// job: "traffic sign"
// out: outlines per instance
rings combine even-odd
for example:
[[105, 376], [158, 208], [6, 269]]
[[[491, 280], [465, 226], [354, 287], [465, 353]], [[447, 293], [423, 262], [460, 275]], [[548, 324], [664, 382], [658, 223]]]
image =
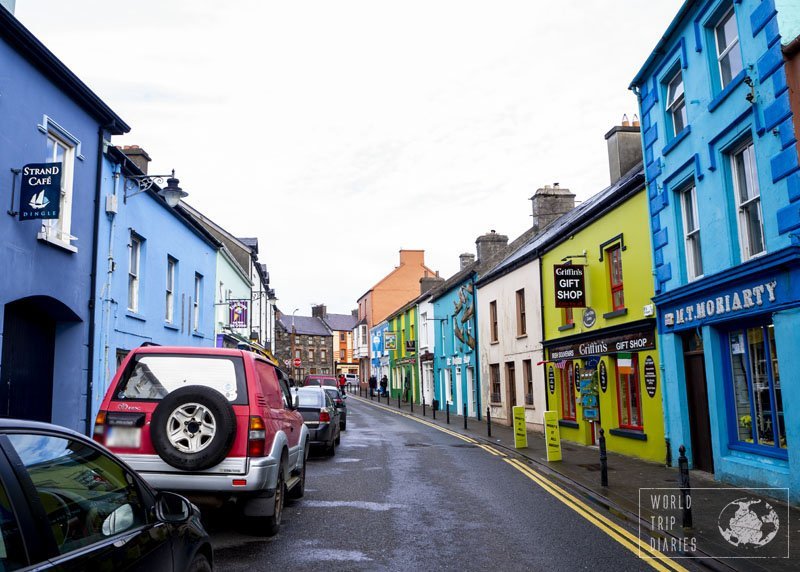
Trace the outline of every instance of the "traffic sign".
[[299, 358], [294, 358], [293, 361], [293, 366], [298, 368], [301, 367], [302, 363], [301, 359]]

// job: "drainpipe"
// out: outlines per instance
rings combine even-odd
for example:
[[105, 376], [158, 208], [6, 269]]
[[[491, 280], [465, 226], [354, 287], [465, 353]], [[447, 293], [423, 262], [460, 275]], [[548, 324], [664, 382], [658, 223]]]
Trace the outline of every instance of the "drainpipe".
[[[108, 241], [107, 274], [106, 280], [100, 298], [103, 305], [103, 335], [104, 339], [103, 348], [103, 390], [107, 387], [106, 383], [109, 377], [109, 345], [111, 313], [112, 305], [114, 301], [111, 295], [114, 269], [113, 247], [114, 241], [116, 221], [116, 215], [112, 213], [110, 222]], [[116, 198], [118, 194], [118, 188], [121, 172], [121, 165], [117, 164], [114, 169], [114, 181], [113, 194]]]

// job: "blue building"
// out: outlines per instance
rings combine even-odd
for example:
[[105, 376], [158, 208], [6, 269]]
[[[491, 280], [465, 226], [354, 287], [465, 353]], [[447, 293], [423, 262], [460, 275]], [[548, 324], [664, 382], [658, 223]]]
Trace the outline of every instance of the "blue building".
[[157, 185], [141, 193], [136, 177], [145, 175], [149, 156], [139, 147], [109, 148], [104, 158], [102, 169], [103, 209], [98, 218], [98, 239], [96, 301], [94, 313], [97, 326], [93, 337], [94, 357], [92, 397], [92, 409], [95, 414], [118, 366], [130, 350], [147, 342], [163, 345], [210, 346], [215, 345], [215, 301], [217, 253], [223, 245], [184, 211], [180, 205], [171, 208], [157, 192]]
[[794, 499], [800, 498], [800, 411], [785, 405], [800, 401], [800, 383], [795, 372], [800, 371], [800, 203], [800, 170], [782, 46], [797, 35], [800, 13], [781, 0], [712, 0], [685, 2], [631, 85], [640, 101], [643, 150], [649, 196], [661, 358], [663, 364], [665, 424], [674, 457], [679, 446], [684, 444], [693, 467], [714, 473], [716, 478], [744, 486], [790, 487]]
[[385, 333], [389, 328], [389, 323], [385, 320], [370, 329], [371, 350], [370, 354], [371, 358], [370, 370], [371, 374], [375, 376], [378, 381], [385, 375], [388, 379], [390, 372], [390, 362], [389, 353], [386, 349], [385, 344]]
[[[0, 415], [50, 421], [87, 433], [92, 421], [90, 401], [94, 346], [90, 343], [97, 325], [91, 311], [97, 279], [93, 260], [99, 237], [96, 225], [100, 210], [103, 151], [112, 136], [129, 132], [129, 126], [120, 118], [4, 8], [0, 6], [0, 175], [0, 195], [5, 211], [0, 219], [0, 294], [2, 346], [0, 361]], [[33, 176], [34, 169], [49, 170], [49, 175]], [[24, 166], [41, 165], [24, 172]]]

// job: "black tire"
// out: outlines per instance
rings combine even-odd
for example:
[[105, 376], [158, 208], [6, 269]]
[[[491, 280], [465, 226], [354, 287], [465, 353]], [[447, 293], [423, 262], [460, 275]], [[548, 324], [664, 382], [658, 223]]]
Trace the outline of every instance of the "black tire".
[[341, 441], [341, 436], [340, 432], [339, 432], [336, 437], [334, 441], [335, 445], [339, 445]]
[[[222, 394], [212, 388], [201, 386], [190, 386], [181, 388], [167, 395], [158, 405], [153, 413], [150, 427], [151, 439], [153, 446], [160, 458], [173, 467], [187, 471], [200, 471], [217, 465], [224, 459], [232, 447], [236, 434], [236, 417], [232, 406]], [[191, 453], [179, 450], [168, 438], [168, 424], [174, 411], [181, 407], [193, 403], [203, 405], [214, 418], [216, 426], [215, 432], [210, 441], [199, 452]]]
[[272, 515], [264, 518], [264, 532], [266, 536], [273, 536], [277, 534], [280, 527], [285, 497], [285, 487], [283, 462], [279, 473], [274, 496], [275, 502], [274, 510]]
[[188, 567], [187, 572], [212, 572], [212, 568], [206, 556], [202, 554], [197, 554]]
[[327, 455], [331, 457], [335, 456], [336, 452], [335, 440], [333, 441], [331, 441], [331, 442], [327, 449]]
[[288, 498], [294, 500], [302, 498], [304, 495], [306, 476], [306, 469], [309, 452], [309, 445], [307, 440], [304, 447], [304, 453], [303, 464], [300, 476], [300, 482], [286, 494]]
[[340, 422], [340, 430], [342, 431], [346, 431], [346, 426], [347, 424], [346, 419]]

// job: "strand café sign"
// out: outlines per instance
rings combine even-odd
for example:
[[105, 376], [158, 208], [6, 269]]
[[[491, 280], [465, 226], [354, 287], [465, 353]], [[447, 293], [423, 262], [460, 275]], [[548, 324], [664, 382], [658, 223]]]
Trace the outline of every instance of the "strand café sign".
[[555, 303], [555, 308], [567, 308], [586, 307], [585, 294], [585, 267], [569, 264], [564, 265], [554, 265]]
[[579, 343], [556, 346], [549, 349], [550, 355], [550, 360], [577, 359], [592, 356], [614, 354], [622, 352], [628, 353], [655, 349], [655, 331], [640, 331], [616, 336], [612, 336]]
[[50, 219], [58, 219], [60, 214], [62, 165], [61, 161], [52, 163], [39, 163], [25, 165], [22, 170], [22, 179], [20, 191], [20, 201], [19, 220]]

